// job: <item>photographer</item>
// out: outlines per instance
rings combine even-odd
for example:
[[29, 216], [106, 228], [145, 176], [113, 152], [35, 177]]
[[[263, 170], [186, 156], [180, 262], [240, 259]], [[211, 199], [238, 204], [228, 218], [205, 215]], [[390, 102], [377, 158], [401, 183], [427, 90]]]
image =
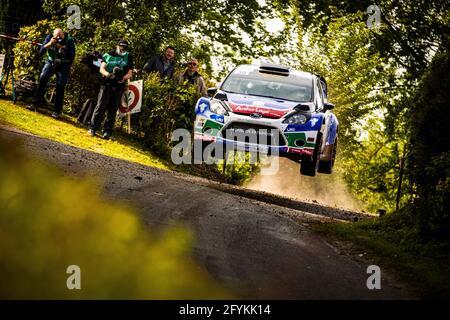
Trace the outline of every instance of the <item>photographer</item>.
[[63, 104], [65, 87], [68, 80], [69, 71], [75, 57], [75, 45], [73, 40], [68, 33], [62, 31], [62, 30], [58, 28], [54, 30], [53, 35], [48, 35], [40, 49], [40, 54], [47, 52], [47, 60], [41, 72], [38, 85], [31, 105], [26, 108], [36, 111], [42, 102], [46, 91], [49, 79], [55, 74], [57, 78], [56, 87], [56, 94], [54, 110], [52, 117], [59, 118], [61, 113]]
[[127, 51], [128, 43], [124, 40], [120, 40], [115, 51], [103, 55], [103, 62], [101, 63], [100, 72], [103, 76], [97, 103], [92, 116], [90, 128], [88, 132], [91, 136], [95, 136], [96, 132], [100, 127], [106, 111], [106, 120], [103, 127], [103, 139], [110, 139], [115, 121], [117, 111], [120, 105], [122, 96], [125, 89], [126, 81], [132, 77], [132, 71], [134, 67], [132, 57]]

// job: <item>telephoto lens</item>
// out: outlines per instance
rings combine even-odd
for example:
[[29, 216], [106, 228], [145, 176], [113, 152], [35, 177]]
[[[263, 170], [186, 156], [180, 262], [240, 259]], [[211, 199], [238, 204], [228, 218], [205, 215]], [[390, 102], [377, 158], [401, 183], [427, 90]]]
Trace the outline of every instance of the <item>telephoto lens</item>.
[[121, 79], [122, 75], [122, 69], [119, 67], [114, 67], [113, 70], [113, 72], [112, 72], [115, 78], [117, 79]]

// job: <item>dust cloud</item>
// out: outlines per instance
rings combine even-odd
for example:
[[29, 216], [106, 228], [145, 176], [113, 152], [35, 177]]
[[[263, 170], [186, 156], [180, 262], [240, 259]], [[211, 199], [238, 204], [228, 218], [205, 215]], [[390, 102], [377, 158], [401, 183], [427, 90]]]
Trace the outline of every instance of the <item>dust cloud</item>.
[[259, 174], [244, 186], [253, 190], [264, 191], [283, 196], [303, 201], [314, 202], [328, 206], [357, 211], [362, 211], [364, 208], [363, 204], [356, 199], [349, 191], [337, 172], [335, 171], [330, 175], [317, 173], [315, 177], [312, 177], [300, 175], [300, 164], [285, 158], [279, 158], [271, 157], [269, 161], [274, 161], [279, 160], [279, 168], [275, 175], [265, 175]]

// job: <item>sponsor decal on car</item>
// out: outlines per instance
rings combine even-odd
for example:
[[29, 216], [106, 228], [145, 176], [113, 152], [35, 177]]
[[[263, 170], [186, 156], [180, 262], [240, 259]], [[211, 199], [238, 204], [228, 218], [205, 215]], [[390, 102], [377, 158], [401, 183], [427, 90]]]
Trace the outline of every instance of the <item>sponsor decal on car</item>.
[[256, 106], [244, 105], [237, 105], [230, 102], [229, 101], [229, 105], [233, 112], [240, 113], [249, 114], [258, 113], [262, 116], [274, 118], [279, 118], [285, 115], [287, 111], [283, 110], [277, 110], [266, 108]]
[[292, 148], [288, 148], [288, 152], [291, 153], [299, 154], [308, 156], [312, 156], [314, 150], [312, 149], [302, 149]]

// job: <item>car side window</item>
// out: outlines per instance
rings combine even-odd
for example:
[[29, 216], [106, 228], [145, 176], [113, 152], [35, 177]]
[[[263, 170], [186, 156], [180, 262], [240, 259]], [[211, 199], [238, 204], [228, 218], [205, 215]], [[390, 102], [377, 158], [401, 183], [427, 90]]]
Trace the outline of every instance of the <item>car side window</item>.
[[317, 106], [318, 109], [322, 109], [323, 105], [323, 92], [320, 86], [320, 81], [317, 81], [315, 87], [315, 94], [316, 98]]
[[328, 102], [327, 101], [327, 87], [325, 83], [321, 81], [319, 81], [321, 89], [323, 100], [324, 103]]

